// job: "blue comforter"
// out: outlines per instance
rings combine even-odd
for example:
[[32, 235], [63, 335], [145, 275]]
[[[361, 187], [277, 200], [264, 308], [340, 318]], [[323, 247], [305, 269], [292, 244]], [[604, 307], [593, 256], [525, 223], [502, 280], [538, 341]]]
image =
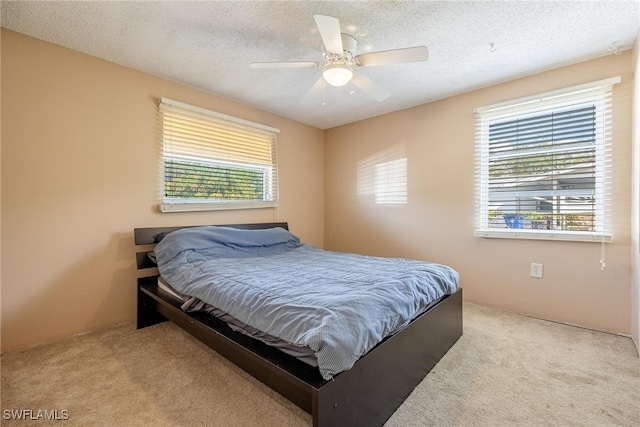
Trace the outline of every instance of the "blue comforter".
[[315, 352], [320, 372], [324, 379], [330, 379], [339, 372], [349, 369], [357, 360], [387, 336], [403, 328], [432, 302], [457, 290], [459, 278], [457, 272], [443, 265], [412, 260], [373, 257], [326, 251], [301, 243], [297, 237], [282, 228], [253, 231], [211, 226], [182, 229], [169, 234], [154, 248], [160, 274], [173, 288], [186, 295], [193, 296], [232, 315], [241, 321], [262, 331], [296, 345], [309, 347]]

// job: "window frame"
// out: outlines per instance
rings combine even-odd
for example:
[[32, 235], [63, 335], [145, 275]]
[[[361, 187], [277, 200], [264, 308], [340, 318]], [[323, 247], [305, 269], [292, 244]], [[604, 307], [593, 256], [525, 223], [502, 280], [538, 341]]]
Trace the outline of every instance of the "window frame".
[[[611, 157], [610, 153], [612, 142], [611, 134], [612, 120], [611, 110], [613, 85], [620, 82], [620, 77], [611, 78], [482, 107], [476, 109], [476, 135], [475, 139], [476, 159], [476, 169], [475, 180], [476, 190], [475, 211], [476, 217], [474, 233], [475, 237], [581, 241], [612, 242], [611, 223]], [[594, 209], [596, 225], [595, 231], [573, 231], [554, 229], [514, 228], [490, 227], [489, 190], [489, 123], [503, 121], [510, 117], [514, 119], [554, 111], [570, 104], [577, 104], [581, 102], [592, 103], [597, 107], [594, 121], [597, 125], [597, 133], [595, 147], [595, 175], [594, 194], [596, 205]]]
[[[278, 129], [162, 97], [158, 105], [161, 121], [160, 197], [159, 210], [163, 212], [180, 212], [241, 209], [270, 208], [278, 207], [277, 154], [277, 137]], [[169, 160], [177, 160], [211, 167], [263, 171], [263, 181], [262, 199], [220, 199], [200, 197], [186, 198], [168, 196], [166, 186], [167, 181], [166, 166]], [[249, 133], [265, 141], [258, 143], [265, 146], [269, 145], [268, 161], [263, 159], [256, 161], [241, 158], [237, 155], [225, 155], [213, 153], [226, 144], [232, 144], [231, 140], [223, 140], [212, 142], [204, 139], [196, 142], [201, 153], [200, 158], [191, 147], [182, 148], [179, 141], [175, 145], [179, 148], [172, 148], [172, 144], [181, 138], [173, 135], [176, 117], [195, 117], [200, 127], [207, 126], [206, 130], [231, 132], [235, 129], [239, 129], [244, 133]], [[192, 151], [188, 153], [178, 153], [182, 151]]]

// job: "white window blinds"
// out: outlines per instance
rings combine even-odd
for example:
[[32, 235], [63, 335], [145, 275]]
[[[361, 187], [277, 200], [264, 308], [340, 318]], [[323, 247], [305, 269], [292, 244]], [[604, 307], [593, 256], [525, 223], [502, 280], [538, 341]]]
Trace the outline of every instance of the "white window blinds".
[[275, 206], [277, 199], [276, 135], [280, 130], [168, 99], [163, 97], [159, 105], [162, 121], [162, 170], [163, 182], [160, 208], [162, 212], [225, 209], [258, 208]]
[[559, 91], [476, 109], [476, 237], [503, 237], [607, 241], [611, 240], [610, 220], [611, 134], [611, 104], [612, 86], [621, 80], [617, 77]]

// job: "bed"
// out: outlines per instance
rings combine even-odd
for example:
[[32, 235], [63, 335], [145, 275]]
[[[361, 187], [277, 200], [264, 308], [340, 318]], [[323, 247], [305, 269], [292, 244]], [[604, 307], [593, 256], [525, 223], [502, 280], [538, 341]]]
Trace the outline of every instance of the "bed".
[[[203, 311], [183, 311], [184, 301], [159, 286], [158, 270], [149, 253], [166, 257], [165, 243], [155, 246], [161, 238], [176, 230], [187, 235], [196, 229], [185, 227], [138, 228], [134, 232], [136, 250], [136, 263], [139, 271], [137, 327], [141, 328], [165, 321], [171, 320], [226, 358], [312, 415], [314, 426], [371, 426], [382, 425], [402, 403], [415, 387], [446, 353], [462, 334], [462, 290], [458, 287], [450, 293], [430, 302], [425, 310], [371, 348], [345, 369], [330, 370], [323, 365], [321, 354], [316, 347], [314, 352], [318, 357], [318, 366], [314, 366], [269, 344], [251, 337], [221, 319]], [[273, 223], [224, 225], [219, 229], [264, 230], [253, 234], [287, 235], [288, 223]], [[176, 274], [163, 263], [165, 276], [175, 281]], [[305, 252], [297, 247], [291, 253]], [[268, 258], [280, 258], [279, 253], [273, 256]]]

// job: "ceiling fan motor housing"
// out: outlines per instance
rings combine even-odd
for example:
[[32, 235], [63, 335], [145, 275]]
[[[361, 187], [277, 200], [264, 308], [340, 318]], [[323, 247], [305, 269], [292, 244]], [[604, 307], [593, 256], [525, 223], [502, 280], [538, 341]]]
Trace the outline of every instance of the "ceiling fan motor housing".
[[339, 56], [331, 53], [327, 52], [323, 45], [322, 47], [325, 59], [331, 64], [348, 64], [352, 63], [354, 58], [357, 47], [357, 41], [354, 37], [350, 35], [345, 33], [341, 33], [341, 38], [343, 49], [343, 54]]

